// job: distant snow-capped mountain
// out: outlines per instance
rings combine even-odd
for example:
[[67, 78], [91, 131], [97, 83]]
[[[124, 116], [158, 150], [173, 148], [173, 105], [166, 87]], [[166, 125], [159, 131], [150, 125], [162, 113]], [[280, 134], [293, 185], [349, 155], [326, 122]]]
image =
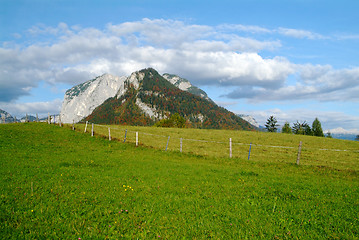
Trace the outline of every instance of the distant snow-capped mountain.
[[[108, 99], [117, 96], [117, 98], [121, 97], [126, 91], [125, 82], [131, 83], [137, 88], [140, 80], [141, 80], [141, 76], [137, 76], [136, 74], [132, 73], [129, 77], [125, 76], [120, 77], [109, 74], [105, 74], [96, 78], [75, 86], [67, 91], [65, 95], [60, 114], [62, 122], [67, 123], [77, 122], [91, 114], [95, 108], [99, 106]], [[183, 91], [187, 91], [195, 95], [200, 96], [205, 99], [212, 101], [204, 91], [191, 84], [189, 81], [176, 75], [166, 73], [161, 76]], [[138, 105], [142, 106], [140, 102]]]
[[242, 118], [244, 120], [248, 122], [252, 125], [258, 128], [260, 127], [256, 120], [251, 116], [250, 115], [238, 114], [238, 116]]
[[347, 130], [341, 127], [337, 128], [324, 131], [327, 132], [325, 133], [329, 132], [333, 134], [346, 134], [359, 135], [359, 130], [357, 129], [355, 129]]
[[359, 130], [357, 129], [355, 129], [347, 130], [341, 127], [333, 129], [327, 130], [324, 131], [325, 135], [326, 134], [330, 133], [331, 134], [333, 138], [349, 140], [355, 140], [356, 136], [359, 135]]
[[15, 121], [14, 117], [10, 114], [7, 112], [1, 109], [0, 110], [0, 123], [11, 123]]

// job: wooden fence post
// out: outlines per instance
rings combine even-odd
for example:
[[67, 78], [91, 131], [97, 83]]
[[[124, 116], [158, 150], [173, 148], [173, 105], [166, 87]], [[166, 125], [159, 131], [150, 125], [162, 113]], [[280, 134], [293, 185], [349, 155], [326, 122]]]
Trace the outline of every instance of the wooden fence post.
[[86, 133], [88, 122], [87, 120], [86, 122], [84, 132], [85, 133]]
[[50, 118], [50, 114], [48, 112], [48, 124], [51, 124]]
[[38, 113], [36, 113], [36, 122], [39, 122]]
[[229, 138], [229, 157], [232, 158], [232, 138]]
[[302, 141], [300, 141], [298, 149], [298, 152], [296, 164], [299, 165], [301, 152], [302, 145]]
[[72, 130], [75, 130], [74, 121], [73, 119]]
[[62, 127], [61, 114], [59, 116], [59, 126]]
[[108, 128], [109, 136], [109, 141], [111, 141], [111, 136], [110, 127]]
[[26, 122], [28, 122], [28, 114], [26, 113], [25, 123]]
[[94, 136], [94, 123], [92, 123], [92, 125], [91, 136]]
[[136, 148], [138, 145], [138, 132], [136, 132]]
[[180, 151], [182, 154], [182, 141], [183, 141], [181, 137], [180, 139]]
[[165, 150], [167, 151], [170, 138], [170, 136], [168, 136], [167, 144], [166, 145], [166, 149]]

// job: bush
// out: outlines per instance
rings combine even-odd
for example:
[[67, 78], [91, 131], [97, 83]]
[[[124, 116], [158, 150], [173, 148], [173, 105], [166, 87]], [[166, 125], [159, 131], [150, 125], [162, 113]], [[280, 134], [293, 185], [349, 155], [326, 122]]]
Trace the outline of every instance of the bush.
[[185, 118], [184, 118], [177, 113], [175, 113], [168, 119], [163, 119], [156, 123], [155, 126], [158, 127], [171, 127], [184, 128], [185, 126], [185, 122], [186, 122]]

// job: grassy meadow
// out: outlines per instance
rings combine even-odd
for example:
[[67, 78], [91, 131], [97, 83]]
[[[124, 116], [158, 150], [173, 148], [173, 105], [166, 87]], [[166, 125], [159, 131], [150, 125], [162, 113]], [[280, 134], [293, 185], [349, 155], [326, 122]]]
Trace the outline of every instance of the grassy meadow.
[[[253, 132], [187, 129], [172, 129], [111, 126], [112, 141], [99, 135], [108, 135], [108, 127], [95, 127], [95, 137], [90, 136], [91, 125], [84, 134], [84, 124], [76, 125], [76, 131], [71, 131], [70, 126], [62, 127], [42, 123], [0, 124], [0, 172], [1, 184], [0, 239], [246, 239], [359, 239], [359, 142], [322, 138]], [[301, 165], [295, 165], [299, 141], [303, 142]], [[139, 132], [140, 147], [134, 147], [135, 131]], [[229, 137], [233, 142], [233, 158], [229, 157]], [[179, 138], [183, 138], [183, 153], [179, 152]], [[250, 142], [252, 146], [251, 159], [247, 161]], [[128, 129], [126, 143], [122, 143], [126, 129]], [[168, 151], [164, 151], [168, 139], [170, 135]]]

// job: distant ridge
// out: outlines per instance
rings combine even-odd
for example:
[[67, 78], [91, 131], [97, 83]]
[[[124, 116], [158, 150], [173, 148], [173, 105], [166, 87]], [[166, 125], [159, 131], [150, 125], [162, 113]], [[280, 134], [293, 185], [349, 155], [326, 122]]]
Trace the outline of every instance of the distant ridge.
[[15, 121], [14, 117], [10, 114], [4, 110], [0, 109], [0, 123], [11, 123]]
[[356, 129], [346, 130], [341, 127], [333, 129], [324, 131], [325, 135], [326, 134], [330, 133], [333, 138], [341, 139], [346, 140], [355, 140], [356, 136], [359, 135], [359, 130]]

